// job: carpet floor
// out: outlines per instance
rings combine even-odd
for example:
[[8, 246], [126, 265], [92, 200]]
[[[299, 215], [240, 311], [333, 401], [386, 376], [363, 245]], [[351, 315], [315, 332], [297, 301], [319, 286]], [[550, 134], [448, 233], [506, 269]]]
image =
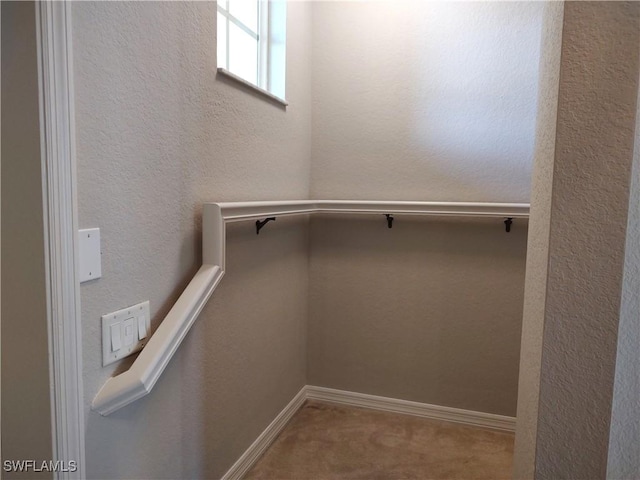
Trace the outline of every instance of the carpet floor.
[[494, 480], [511, 478], [514, 434], [483, 429], [406, 415], [307, 401], [253, 468], [245, 475], [245, 480], [328, 480], [365, 479], [369, 480], [432, 479], [489, 479]]

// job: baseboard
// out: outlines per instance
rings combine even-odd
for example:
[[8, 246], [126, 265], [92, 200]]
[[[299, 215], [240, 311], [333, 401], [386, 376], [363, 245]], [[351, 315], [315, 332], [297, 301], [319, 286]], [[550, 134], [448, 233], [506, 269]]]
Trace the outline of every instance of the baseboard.
[[306, 400], [306, 387], [303, 387], [297, 395], [293, 399], [280, 413], [236, 462], [225, 474], [221, 480], [233, 480], [240, 479], [252, 468], [255, 463], [276, 438], [292, 417], [300, 408]]
[[511, 432], [515, 432], [515, 418], [512, 417], [428, 404], [385, 397], [307, 385], [292, 400], [225, 474], [221, 480], [239, 480], [251, 469], [260, 457], [276, 438], [296, 412], [300, 409], [306, 400], [313, 400], [410, 415], [473, 426]]
[[306, 386], [306, 399], [315, 400], [397, 413], [411, 415], [474, 426], [511, 432], [515, 432], [515, 418], [506, 416], [428, 404], [379, 396], [365, 394], [313, 386]]

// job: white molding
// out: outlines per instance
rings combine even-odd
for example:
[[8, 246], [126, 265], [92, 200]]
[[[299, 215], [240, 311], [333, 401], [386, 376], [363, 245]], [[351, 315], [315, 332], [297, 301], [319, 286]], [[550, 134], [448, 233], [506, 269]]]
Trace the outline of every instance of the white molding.
[[306, 386], [306, 399], [315, 400], [339, 404], [409, 415], [479, 427], [511, 432], [515, 432], [515, 418], [513, 417], [428, 404], [379, 396], [365, 394], [314, 386]]
[[303, 387], [297, 395], [293, 399], [268, 426], [253, 443], [235, 463], [223, 476], [221, 480], [233, 480], [240, 479], [250, 470], [265, 451], [274, 441], [294, 415], [302, 406], [306, 400], [306, 391], [307, 387]]
[[238, 202], [224, 203], [206, 203], [203, 207], [203, 265], [148, 342], [129, 370], [109, 379], [97, 394], [92, 403], [92, 409], [103, 415], [107, 415], [149, 393], [153, 387], [189, 329], [224, 275], [226, 262], [226, 223], [249, 220], [271, 216], [305, 215], [317, 213], [344, 214], [385, 214], [481, 217], [528, 218], [529, 204], [450, 202], [365, 201], [331, 200], [300, 200], [293, 201]]
[[136, 359], [130, 369], [109, 379], [103, 386], [94, 399], [91, 408], [103, 415], [107, 415], [146, 395], [150, 392], [196, 319], [222, 277], [223, 273], [219, 266], [211, 265], [203, 265], [196, 274]]
[[300, 391], [223, 476], [221, 480], [239, 480], [252, 468], [277, 437], [294, 415], [304, 404], [308, 400], [351, 406], [420, 417], [477, 427], [510, 432], [515, 432], [515, 418], [506, 416], [434, 405], [366, 394], [315, 386], [307, 385]]
[[296, 201], [233, 202], [210, 204], [204, 205], [217, 205], [220, 209], [223, 218], [226, 222], [253, 219], [271, 215], [296, 215], [314, 213], [392, 214], [442, 216], [528, 218], [529, 212], [529, 204], [519, 203], [444, 202], [377, 201], [345, 200], [301, 200]]
[[84, 419], [81, 318], [79, 304], [79, 285], [77, 273], [77, 217], [72, 58], [71, 44], [70, 5], [66, 2], [36, 2], [36, 23], [40, 96], [41, 150], [42, 160], [46, 282], [50, 361], [53, 449], [54, 459], [65, 462], [76, 461], [78, 469], [74, 472], [57, 472], [56, 478], [68, 479], [85, 478], [84, 437]]

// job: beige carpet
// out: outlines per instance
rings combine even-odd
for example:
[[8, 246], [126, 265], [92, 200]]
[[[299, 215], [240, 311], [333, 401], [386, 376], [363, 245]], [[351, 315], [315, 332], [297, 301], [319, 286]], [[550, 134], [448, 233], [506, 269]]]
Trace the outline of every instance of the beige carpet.
[[258, 480], [385, 479], [506, 479], [511, 477], [514, 434], [475, 428], [410, 416], [308, 401], [297, 413], [272, 445], [244, 479]]

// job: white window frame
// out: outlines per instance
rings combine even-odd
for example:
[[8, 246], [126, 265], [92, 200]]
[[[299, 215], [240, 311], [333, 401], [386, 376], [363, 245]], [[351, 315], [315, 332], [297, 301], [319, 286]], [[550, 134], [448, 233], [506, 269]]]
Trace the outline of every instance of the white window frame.
[[[286, 75], [285, 64], [274, 66], [282, 71], [275, 73], [271, 55], [272, 43], [272, 33], [271, 28], [274, 23], [271, 18], [274, 11], [273, 6], [273, 0], [257, 0], [258, 8], [257, 31], [253, 30], [239, 19], [230, 13], [229, 0], [217, 0], [217, 10], [226, 20], [226, 50], [224, 64], [221, 65], [221, 59], [218, 59], [218, 72], [225, 76], [254, 89], [287, 107], [288, 103], [284, 97], [284, 90], [281, 96], [273, 92], [273, 76], [277, 74]], [[257, 83], [240, 76], [229, 69], [230, 53], [230, 27], [232, 23], [249, 35], [257, 41]], [[276, 0], [282, 2], [285, 0]]]

